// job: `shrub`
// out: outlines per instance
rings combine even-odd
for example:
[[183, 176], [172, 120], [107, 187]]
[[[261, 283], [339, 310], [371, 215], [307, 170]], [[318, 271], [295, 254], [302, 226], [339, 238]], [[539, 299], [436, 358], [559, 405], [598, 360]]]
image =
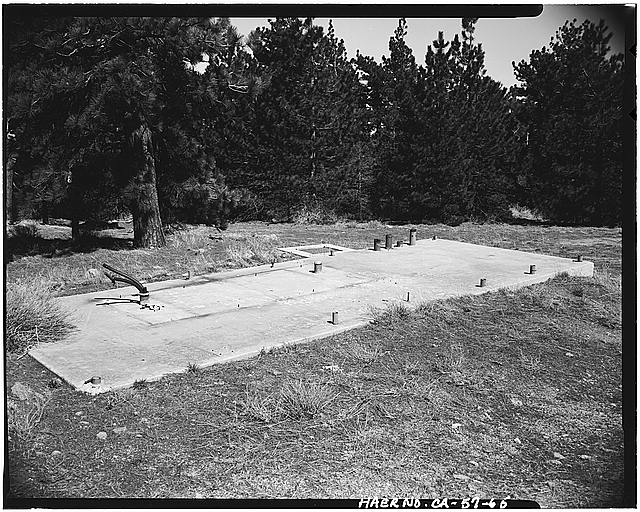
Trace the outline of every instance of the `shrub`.
[[324, 225], [335, 224], [338, 220], [337, 214], [332, 210], [319, 206], [312, 207], [302, 206], [293, 216], [292, 220], [296, 224], [317, 224]]
[[22, 221], [21, 223], [8, 227], [7, 232], [8, 240], [8, 249], [10, 254], [26, 254], [36, 250], [38, 246], [39, 237], [37, 224], [33, 221]]
[[9, 353], [23, 352], [39, 342], [54, 342], [60, 340], [73, 329], [70, 313], [62, 309], [53, 299], [49, 283], [42, 281], [31, 283], [20, 282], [7, 285], [6, 296], [6, 349]]

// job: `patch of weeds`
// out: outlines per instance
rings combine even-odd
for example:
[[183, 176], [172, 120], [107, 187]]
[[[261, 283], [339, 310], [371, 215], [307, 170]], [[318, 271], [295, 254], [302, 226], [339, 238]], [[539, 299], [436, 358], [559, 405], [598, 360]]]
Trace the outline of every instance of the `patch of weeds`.
[[539, 355], [537, 356], [527, 354], [520, 348], [520, 361], [523, 367], [530, 372], [535, 373], [539, 372], [543, 365], [541, 362], [541, 359]]
[[524, 302], [535, 308], [540, 308], [547, 311], [554, 311], [565, 306], [566, 306], [567, 298], [558, 294], [554, 288], [545, 283], [546, 284], [539, 284], [522, 288], [523, 289], [517, 291], [514, 300]]
[[253, 236], [236, 239], [232, 241], [226, 250], [228, 262], [233, 266], [244, 267], [260, 264], [273, 263], [280, 261], [281, 257], [280, 251], [277, 250], [276, 243], [277, 238], [266, 236]]
[[124, 403], [130, 402], [128, 401], [133, 398], [133, 390], [129, 388], [128, 389], [118, 390], [111, 392], [106, 398], [105, 409], [110, 410]]
[[251, 392], [247, 390], [245, 394], [245, 398], [241, 401], [242, 412], [251, 418], [266, 423], [273, 422], [279, 418], [281, 411], [280, 402], [272, 397], [260, 394], [255, 390]]
[[594, 273], [593, 279], [596, 284], [604, 289], [608, 294], [615, 295], [620, 295], [622, 291], [622, 284], [621, 275], [615, 275], [607, 268], [600, 269], [597, 269]]
[[7, 399], [7, 422], [9, 434], [14, 436], [19, 440], [23, 442], [29, 441], [35, 428], [41, 420], [46, 406], [50, 399], [50, 394], [43, 394], [35, 392], [31, 392], [28, 397], [23, 400], [19, 400]]
[[187, 367], [186, 372], [191, 375], [198, 374], [201, 369], [199, 365], [197, 363], [193, 362], [189, 362]]
[[371, 308], [372, 319], [372, 323], [377, 324], [393, 324], [408, 319], [412, 313], [411, 309], [401, 302], [393, 302], [385, 308]]
[[385, 224], [378, 220], [370, 220], [370, 221], [363, 223], [360, 224], [359, 227], [362, 226], [363, 229], [379, 229], [384, 228], [387, 226]]
[[465, 363], [465, 358], [461, 347], [457, 345], [452, 345], [449, 351], [445, 356], [444, 363], [442, 367], [446, 373], [450, 374], [457, 373], [462, 373], [464, 369]]
[[300, 224], [304, 225], [313, 224], [325, 225], [334, 224], [339, 220], [338, 216], [334, 211], [321, 206], [311, 207], [304, 206], [293, 215], [292, 220], [293, 224]]
[[8, 283], [6, 290], [6, 310], [5, 314], [6, 330], [6, 348], [9, 353], [26, 352], [33, 346], [40, 342], [55, 342], [65, 337], [74, 327], [70, 313], [61, 308], [54, 300], [49, 284], [44, 281], [29, 282], [21, 281], [14, 283]]
[[272, 354], [273, 355], [285, 354], [293, 352], [298, 349], [298, 345], [294, 344], [287, 343], [283, 343], [282, 345], [269, 348], [268, 350], [262, 349], [260, 355]]
[[295, 419], [306, 418], [312, 418], [323, 412], [337, 397], [336, 393], [331, 390], [328, 385], [324, 385], [314, 382], [306, 382], [300, 381], [287, 381], [282, 388], [280, 394], [282, 411], [290, 417]]
[[136, 390], [140, 390], [145, 389], [148, 387], [148, 383], [146, 379], [137, 379], [133, 384], [132, 388]]
[[460, 310], [458, 306], [451, 300], [440, 300], [431, 302], [423, 303], [419, 305], [416, 311], [424, 317], [427, 317], [438, 322], [443, 322], [449, 324], [453, 323], [458, 319]]
[[207, 239], [201, 230], [191, 229], [182, 229], [180, 230], [176, 230], [169, 235], [169, 245], [174, 248], [180, 249], [200, 247], [207, 244]]
[[340, 349], [341, 355], [346, 358], [355, 360], [361, 363], [371, 363], [377, 361], [383, 353], [380, 347], [370, 344], [353, 343], [345, 346]]
[[532, 210], [527, 207], [523, 207], [519, 205], [514, 205], [509, 208], [510, 213], [514, 219], [520, 219], [529, 221], [533, 221], [542, 222], [546, 220], [543, 217], [539, 212]]

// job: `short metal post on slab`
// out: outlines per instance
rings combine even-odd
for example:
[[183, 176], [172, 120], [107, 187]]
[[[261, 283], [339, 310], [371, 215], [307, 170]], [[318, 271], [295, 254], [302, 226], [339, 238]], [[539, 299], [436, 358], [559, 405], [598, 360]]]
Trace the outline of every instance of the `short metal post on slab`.
[[335, 325], [336, 325], [339, 323], [339, 319], [338, 317], [339, 313], [336, 311], [337, 312], [332, 312], [332, 318], [331, 323]]
[[486, 278], [482, 278], [481, 277], [479, 286], [481, 287], [485, 287], [486, 285]]
[[417, 236], [417, 229], [415, 228], [411, 228], [409, 234], [409, 245], [414, 245], [416, 244]]
[[381, 249], [382, 240], [377, 238], [375, 239], [374, 240], [374, 251], [380, 251]]
[[322, 262], [320, 261], [315, 261], [314, 264], [314, 273], [318, 273], [322, 271]]
[[392, 239], [392, 234], [386, 234], [385, 239], [385, 248], [388, 250], [392, 249], [393, 240]]

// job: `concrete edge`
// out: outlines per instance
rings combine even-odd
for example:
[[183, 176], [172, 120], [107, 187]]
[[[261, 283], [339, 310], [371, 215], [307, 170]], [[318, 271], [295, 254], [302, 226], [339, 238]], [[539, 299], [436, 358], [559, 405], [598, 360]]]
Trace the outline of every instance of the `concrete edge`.
[[[253, 267], [247, 267], [200, 275], [188, 280], [182, 279], [175, 279], [144, 283], [148, 288], [150, 292], [166, 290], [171, 288], [186, 287], [238, 277], [259, 273], [265, 273], [285, 269], [294, 268], [301, 265], [308, 264], [311, 259], [319, 257], [317, 255], [301, 256], [302, 259], [289, 260], [273, 264], [265, 264]], [[63, 300], [68, 297], [75, 297], [86, 296], [117, 290], [121, 293], [126, 293], [130, 290], [132, 294], [138, 291], [134, 287], [130, 286], [94, 291], [76, 295], [56, 297]], [[315, 244], [315, 246], [333, 248], [345, 252], [370, 252], [370, 249], [352, 249], [330, 244]], [[430, 239], [419, 239], [416, 243], [423, 243], [443, 241], [450, 243], [469, 245], [482, 245], [441, 238], [434, 241]], [[521, 255], [523, 251], [492, 246], [482, 246], [516, 253]], [[536, 253], [537, 256], [545, 256], [551, 258], [570, 259], [557, 256]], [[575, 263], [590, 264], [593, 268], [593, 263], [586, 260]], [[313, 245], [301, 246], [312, 248]]]
[[[332, 327], [315, 334], [297, 339], [263, 345], [235, 353], [209, 359], [199, 364], [199, 368], [207, 368], [212, 366], [251, 358], [260, 354], [264, 350], [269, 350], [307, 343], [337, 335], [368, 325], [372, 322], [373, 318], [356, 321]], [[520, 283], [497, 287], [488, 286], [483, 289], [479, 289], [464, 295], [453, 295], [432, 300], [422, 300], [414, 302], [408, 302], [398, 299], [389, 302], [386, 307], [393, 303], [402, 303], [412, 310], [417, 310], [421, 305], [460, 297], [481, 295], [502, 290], [517, 290], [536, 284], [545, 283], [555, 277], [564, 273], [576, 277], [593, 277], [594, 266], [593, 262], [584, 261], [570, 269], [537, 274], [535, 280], [527, 283]], [[127, 382], [108, 387], [100, 385], [84, 384], [78, 386], [73, 383], [63, 379], [77, 391], [91, 395], [95, 395], [130, 388], [136, 381]], [[182, 371], [167, 371], [145, 379], [146, 382], [156, 382], [168, 376], [186, 372], [186, 368]], [[47, 366], [56, 374], [55, 370], [48, 364]], [[381, 306], [380, 310], [384, 311], [385, 306]]]
[[[265, 350], [267, 351], [312, 342], [321, 339], [325, 339], [369, 324], [372, 320], [362, 320], [343, 325], [336, 326], [332, 329], [316, 334], [298, 339], [271, 344], [266, 344], [257, 348], [253, 348], [232, 354], [210, 359], [198, 364], [198, 367], [203, 369], [211, 367], [217, 364], [223, 364], [251, 358], [260, 354]], [[85, 394], [94, 395], [131, 388], [136, 381], [129, 381], [108, 387], [100, 385], [84, 384], [78, 386], [73, 383], [63, 379], [77, 391]], [[156, 382], [166, 377], [187, 372], [187, 367], [182, 371], [169, 371], [146, 378], [144, 382]]]

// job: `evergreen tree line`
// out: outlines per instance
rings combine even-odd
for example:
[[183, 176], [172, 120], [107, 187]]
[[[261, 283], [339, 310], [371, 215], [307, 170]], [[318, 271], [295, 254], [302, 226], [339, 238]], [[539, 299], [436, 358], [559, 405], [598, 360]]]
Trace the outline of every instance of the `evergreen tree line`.
[[245, 43], [227, 18], [5, 18], [5, 38], [10, 42], [5, 57], [5, 184], [8, 218], [59, 216], [71, 219], [76, 237], [80, 220], [106, 219], [128, 211], [133, 217], [135, 246], [163, 246], [163, 223], [179, 221], [220, 225], [239, 219], [290, 219], [301, 210], [321, 211], [347, 217], [456, 223], [471, 219], [507, 219], [511, 205], [527, 206], [556, 222], [603, 225], [621, 223], [623, 55], [611, 55], [608, 45], [611, 36], [605, 24], [566, 22], [549, 44], [513, 67], [519, 85], [508, 90], [486, 74], [483, 49], [474, 36], [477, 19], [463, 18], [460, 34], [447, 41], [442, 32], [427, 48], [421, 65], [405, 42], [408, 27], [402, 19], [389, 42], [389, 55], [380, 62], [360, 54], [350, 60], [331, 23], [326, 31], [310, 19], [278, 18], [251, 33]]

